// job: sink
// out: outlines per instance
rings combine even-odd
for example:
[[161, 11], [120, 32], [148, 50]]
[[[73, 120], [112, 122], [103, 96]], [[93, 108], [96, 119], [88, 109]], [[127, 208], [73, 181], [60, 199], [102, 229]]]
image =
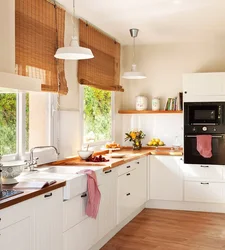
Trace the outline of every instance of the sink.
[[88, 169], [94, 170], [98, 170], [103, 168], [104, 167], [83, 166], [69, 166], [71, 167], [65, 166], [53, 166], [55, 167], [50, 167], [46, 169], [42, 170], [41, 169], [38, 171], [43, 172], [49, 173], [66, 174], [83, 174], [78, 172], [80, 172], [80, 171]]
[[72, 198], [78, 195], [79, 194], [87, 191], [87, 175], [83, 173], [79, 173], [79, 171], [83, 170], [88, 169], [94, 170], [96, 174], [100, 184], [101, 180], [102, 170], [105, 166], [68, 166], [53, 166], [55, 167], [44, 166], [43, 168], [39, 168], [38, 171], [32, 172], [29, 174], [24, 175], [17, 179], [19, 181], [32, 181], [30, 182], [43, 181], [54, 180], [59, 181], [64, 180], [66, 181], [66, 185], [63, 189], [63, 196], [64, 200], [67, 200]]

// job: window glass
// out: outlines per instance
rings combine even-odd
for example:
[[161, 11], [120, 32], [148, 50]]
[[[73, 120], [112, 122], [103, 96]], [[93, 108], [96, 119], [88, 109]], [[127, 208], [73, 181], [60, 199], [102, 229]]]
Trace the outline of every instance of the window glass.
[[112, 135], [112, 108], [111, 101], [112, 95], [110, 91], [106, 91], [87, 86], [84, 86], [84, 143], [89, 143], [103, 141], [111, 140]]
[[0, 154], [2, 155], [15, 154], [17, 151], [17, 94], [13, 93], [0, 93]]

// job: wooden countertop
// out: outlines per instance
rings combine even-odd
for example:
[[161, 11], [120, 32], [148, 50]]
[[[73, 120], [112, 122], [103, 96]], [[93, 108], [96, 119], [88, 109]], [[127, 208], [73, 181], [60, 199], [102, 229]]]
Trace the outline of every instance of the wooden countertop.
[[114, 152], [124, 154], [126, 155], [122, 158], [111, 158], [108, 154], [108, 150], [103, 151], [95, 153], [94, 155], [98, 155], [102, 154], [106, 158], [110, 160], [107, 162], [88, 162], [84, 160], [83, 160], [79, 157], [75, 157], [54, 162], [49, 165], [51, 165], [55, 166], [59, 165], [74, 166], [78, 165], [81, 166], [105, 166], [104, 170], [103, 171], [107, 170], [111, 168], [117, 167], [123, 164], [140, 158], [144, 156], [151, 155], [180, 156], [184, 155], [183, 154], [183, 149], [181, 148], [182, 149], [176, 151], [172, 151], [170, 147], [154, 148], [156, 147], [144, 147], [140, 150], [134, 150], [133, 151], [131, 147], [123, 147], [120, 151], [116, 151]]
[[[98, 155], [102, 154], [110, 161], [106, 162], [87, 162], [79, 158], [78, 156], [71, 158], [58, 161], [48, 164], [51, 166], [63, 165], [68, 166], [105, 166], [103, 170], [104, 171], [112, 168], [117, 167], [123, 164], [140, 158], [144, 156], [150, 155], [181, 156], [183, 155], [183, 149], [176, 151], [171, 151], [171, 147], [154, 148], [156, 147], [144, 147], [140, 150], [134, 150], [130, 147], [124, 147], [119, 151], [114, 152], [124, 154], [126, 155], [122, 158], [112, 158], [108, 156], [108, 150], [98, 152], [93, 155]], [[2, 209], [16, 204], [35, 197], [37, 196], [64, 186], [66, 185], [66, 181], [57, 181], [57, 183], [42, 189], [23, 189], [24, 193], [17, 195], [11, 197], [0, 201], [0, 210]], [[3, 189], [13, 189], [13, 185], [3, 185]]]
[[[66, 185], [66, 181], [57, 181], [56, 183], [47, 187], [40, 189], [27, 189], [29, 188], [23, 189], [15, 189], [24, 192], [22, 193], [0, 201], [0, 210], [5, 208], [16, 204], [24, 201], [35, 197], [43, 194], [54, 190], [62, 187]], [[13, 189], [13, 186], [15, 185], [3, 185], [3, 189]]]

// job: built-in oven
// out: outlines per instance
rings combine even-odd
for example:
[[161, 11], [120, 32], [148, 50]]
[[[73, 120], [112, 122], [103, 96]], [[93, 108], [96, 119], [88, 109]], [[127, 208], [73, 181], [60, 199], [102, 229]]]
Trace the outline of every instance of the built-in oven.
[[212, 134], [212, 146], [211, 144], [212, 150], [212, 157], [208, 158], [204, 158], [197, 150], [197, 135], [195, 134], [188, 134], [184, 135], [184, 163], [191, 164], [204, 164], [221, 165], [225, 165], [225, 134]]

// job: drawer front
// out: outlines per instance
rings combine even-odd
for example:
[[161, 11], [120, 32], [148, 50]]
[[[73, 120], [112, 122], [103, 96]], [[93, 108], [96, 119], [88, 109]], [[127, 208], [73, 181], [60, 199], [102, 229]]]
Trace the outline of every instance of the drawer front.
[[8, 207], [4, 209], [0, 210], [0, 229], [6, 228], [7, 227], [17, 222], [27, 218], [33, 215], [34, 205], [34, 199], [30, 199], [30, 200], [25, 201], [12, 206]]
[[122, 197], [128, 193], [130, 193], [135, 185], [135, 177], [136, 171], [135, 169], [133, 170], [128, 172], [118, 177], [118, 197]]
[[122, 165], [118, 168], [118, 176], [122, 175], [131, 171], [135, 169], [135, 166], [133, 162], [134, 161], [130, 162], [129, 162]]
[[70, 228], [74, 226], [82, 221], [87, 218], [85, 211], [88, 197], [86, 192], [83, 193], [63, 203], [63, 232], [67, 231]]
[[116, 175], [117, 177], [117, 168], [113, 168], [105, 171], [103, 171], [97, 175], [97, 179], [99, 187], [101, 185], [107, 184], [110, 179], [115, 177]]
[[217, 165], [197, 165], [185, 164], [182, 166], [185, 178], [202, 179], [221, 180], [223, 179], [223, 166]]
[[221, 203], [225, 200], [223, 196], [225, 184], [224, 183], [206, 182], [185, 181], [184, 186], [184, 199], [185, 201], [204, 202]]

